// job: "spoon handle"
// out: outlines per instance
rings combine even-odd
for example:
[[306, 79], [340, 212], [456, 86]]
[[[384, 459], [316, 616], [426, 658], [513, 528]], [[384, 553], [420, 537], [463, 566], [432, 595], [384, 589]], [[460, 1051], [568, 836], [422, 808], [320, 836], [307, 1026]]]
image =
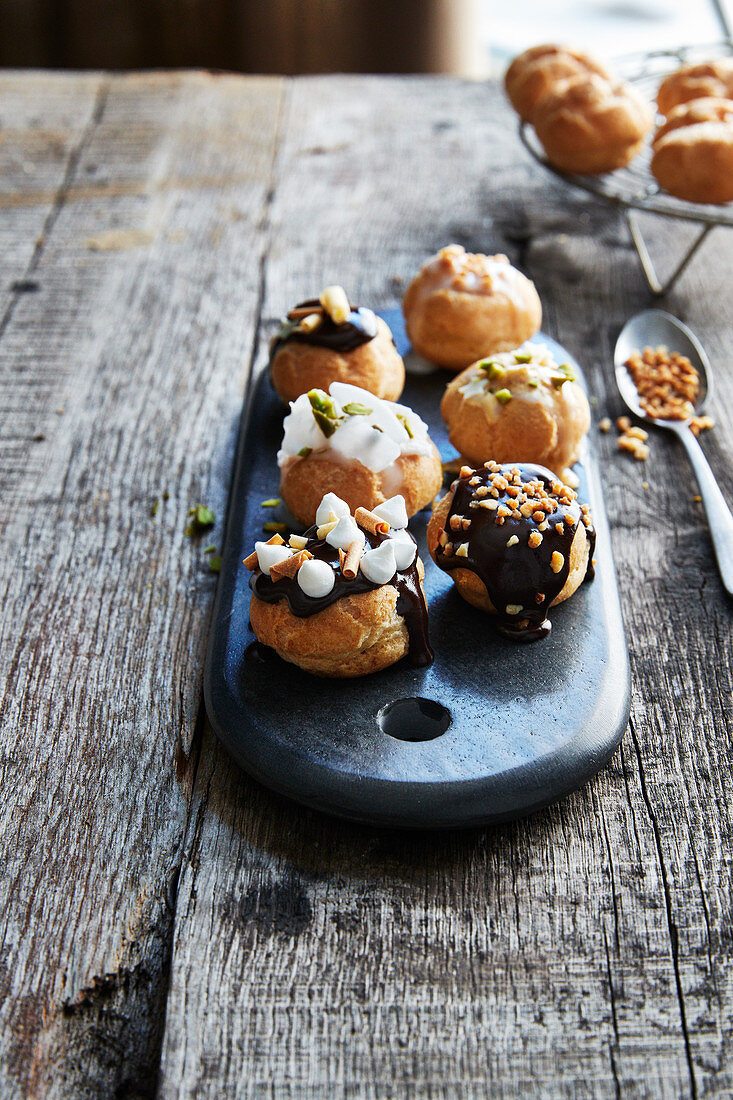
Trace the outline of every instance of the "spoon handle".
[[706, 458], [697, 439], [688, 426], [678, 432], [679, 437], [685, 447], [697, 480], [707, 516], [712, 541], [722, 581], [729, 595], [733, 596], [733, 517]]

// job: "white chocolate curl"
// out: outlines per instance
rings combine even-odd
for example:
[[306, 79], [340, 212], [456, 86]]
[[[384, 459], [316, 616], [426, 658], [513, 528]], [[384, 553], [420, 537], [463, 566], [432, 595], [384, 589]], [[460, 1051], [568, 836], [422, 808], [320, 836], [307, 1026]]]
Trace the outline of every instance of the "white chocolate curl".
[[389, 523], [391, 528], [398, 530], [405, 529], [408, 525], [408, 517], [404, 497], [401, 495], [397, 495], [390, 498], [383, 503], [372, 509], [373, 513], [383, 520]]
[[259, 541], [255, 543], [255, 549], [257, 556], [259, 567], [262, 572], [269, 576], [271, 566], [284, 561], [290, 557], [292, 552], [287, 546], [267, 543]]
[[368, 551], [362, 556], [360, 565], [362, 573], [373, 583], [381, 585], [389, 582], [397, 570], [394, 546], [390, 540], [386, 540], [377, 547]]
[[340, 518], [335, 528], [328, 533], [326, 537], [326, 541], [329, 545], [346, 551], [352, 542], [359, 542], [363, 545], [365, 541], [365, 536], [362, 530], [358, 526], [353, 518], [348, 514]]
[[415, 559], [417, 552], [417, 547], [411, 535], [405, 530], [394, 530], [394, 527], [390, 532], [388, 536], [392, 544], [397, 568], [400, 572], [409, 568]]
[[314, 558], [305, 561], [297, 572], [297, 582], [302, 591], [309, 597], [316, 598], [327, 596], [335, 585], [335, 575], [330, 565], [326, 562]]
[[336, 519], [350, 515], [350, 510], [348, 504], [331, 491], [324, 495], [316, 513], [316, 525], [320, 526], [328, 522], [331, 512]]

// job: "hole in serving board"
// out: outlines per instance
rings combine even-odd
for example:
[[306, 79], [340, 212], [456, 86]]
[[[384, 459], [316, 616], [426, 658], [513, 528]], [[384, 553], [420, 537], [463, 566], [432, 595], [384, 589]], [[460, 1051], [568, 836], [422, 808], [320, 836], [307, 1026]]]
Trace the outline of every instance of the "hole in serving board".
[[417, 742], [433, 740], [445, 733], [451, 724], [452, 718], [448, 709], [436, 701], [420, 697], [409, 697], [393, 701], [381, 708], [377, 715], [377, 723], [382, 732], [394, 738], [411, 742]]

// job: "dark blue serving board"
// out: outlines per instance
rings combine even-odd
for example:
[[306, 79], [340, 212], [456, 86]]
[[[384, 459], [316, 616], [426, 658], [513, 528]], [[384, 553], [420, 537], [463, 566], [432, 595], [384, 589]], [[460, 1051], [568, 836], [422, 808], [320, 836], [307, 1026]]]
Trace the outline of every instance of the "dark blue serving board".
[[[286, 518], [286, 513], [260, 507], [263, 500], [277, 495], [279, 478], [276, 461], [285, 411], [263, 371], [251, 384], [243, 419], [205, 677], [206, 707], [213, 727], [233, 757], [264, 785], [320, 810], [375, 825], [425, 828], [468, 826], [510, 819], [536, 810], [583, 784], [606, 763], [619, 742], [629, 716], [629, 668], [607, 523], [596, 460], [589, 448], [576, 470], [581, 478], [580, 497], [590, 503], [598, 533], [596, 579], [550, 613], [554, 628], [548, 638], [526, 646], [507, 641], [496, 632], [491, 618], [467, 605], [426, 553], [425, 538], [429, 509], [410, 521], [427, 571], [425, 581], [435, 662], [429, 669], [411, 669], [404, 662], [371, 676], [345, 681], [318, 679], [259, 649], [249, 626], [249, 573], [242, 563], [262, 534], [263, 521]], [[455, 457], [439, 413], [439, 403], [450, 374], [438, 371], [424, 375], [409, 374], [402, 401], [420, 413], [445, 459]], [[402, 740], [421, 735], [412, 722], [418, 707], [387, 710], [392, 702], [417, 697], [435, 702], [449, 728], [431, 740]], [[400, 311], [383, 312], [402, 354], [409, 352]], [[567, 352], [548, 337], [541, 337], [561, 362], [574, 362]], [[424, 736], [431, 736], [440, 728], [427, 718]]]

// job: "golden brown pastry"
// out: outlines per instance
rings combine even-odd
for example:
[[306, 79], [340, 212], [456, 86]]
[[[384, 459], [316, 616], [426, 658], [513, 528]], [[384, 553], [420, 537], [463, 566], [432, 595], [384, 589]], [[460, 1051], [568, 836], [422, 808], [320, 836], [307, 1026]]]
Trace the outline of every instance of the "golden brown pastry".
[[420, 668], [433, 662], [428, 636], [427, 612], [422, 584], [424, 572], [414, 539], [407, 530], [407, 515], [403, 499], [396, 496], [375, 513], [359, 509], [352, 518], [347, 503], [330, 493], [320, 502], [318, 523], [302, 536], [293, 535], [287, 544], [277, 535], [267, 543], [259, 542], [244, 564], [252, 570], [250, 620], [259, 643], [273, 648], [283, 659], [317, 675], [342, 678], [360, 676], [383, 669], [406, 656], [412, 665]]
[[598, 175], [627, 165], [640, 149], [646, 134], [652, 126], [652, 113], [649, 105], [629, 83], [612, 83], [597, 74], [572, 78], [559, 84], [555, 90], [544, 97], [538, 106], [533, 119], [537, 135], [551, 164], [562, 171]]
[[325, 289], [319, 298], [300, 303], [289, 314], [271, 343], [270, 368], [273, 386], [283, 401], [289, 402], [315, 388], [327, 390], [332, 381], [351, 383], [389, 400], [397, 400], [404, 386], [405, 374], [404, 364], [395, 346], [391, 331], [385, 322], [369, 309], [351, 306], [343, 289], [337, 285]]
[[579, 504], [575, 492], [554, 477], [550, 471], [536, 465], [502, 465], [492, 461], [477, 469], [462, 467], [459, 478], [438, 505], [430, 521], [427, 534], [429, 551], [438, 566], [449, 573], [460, 595], [472, 606], [496, 616], [499, 631], [518, 641], [533, 641], [547, 635], [552, 627], [546, 614], [550, 607], [570, 597], [586, 577], [592, 578], [595, 533], [587, 506]]
[[733, 58], [728, 57], [702, 63], [692, 63], [683, 66], [665, 78], [660, 84], [657, 95], [657, 105], [660, 113], [666, 116], [678, 105], [693, 100], [705, 97], [717, 97], [724, 98], [733, 97]]
[[407, 406], [385, 401], [358, 387], [336, 382], [331, 384], [329, 393], [315, 389], [293, 402], [284, 423], [284, 437], [277, 459], [281, 472], [280, 495], [293, 515], [304, 524], [313, 524], [319, 501], [328, 490], [337, 493], [354, 509], [360, 505], [371, 509], [398, 493], [405, 498], [408, 514], [412, 515], [428, 504], [439, 490], [442, 482], [442, 467], [439, 453], [428, 435], [427, 425]]
[[447, 387], [441, 403], [441, 413], [449, 431], [450, 441], [468, 463], [479, 465], [491, 458], [501, 462], [517, 461], [538, 463], [551, 469], [561, 477], [566, 477], [566, 468], [578, 459], [580, 445], [590, 425], [590, 410], [586, 396], [567, 365], [558, 366], [549, 350], [542, 344], [528, 343], [515, 352], [508, 352], [480, 360], [452, 380]]
[[505, 75], [505, 89], [511, 104], [523, 120], [531, 122], [539, 102], [550, 92], [555, 90], [561, 81], [579, 75], [594, 73], [610, 80], [611, 76], [604, 66], [584, 52], [565, 46], [547, 44], [533, 47], [525, 51], [513, 60]]
[[490, 256], [467, 253], [463, 247], [453, 244], [442, 249], [424, 265], [407, 289], [403, 302], [407, 332], [415, 350], [431, 362], [450, 370], [459, 371], [481, 356], [515, 348], [538, 331], [541, 323], [541, 304], [533, 283], [511, 265], [505, 255]]
[[666, 121], [655, 135], [652, 144], [653, 153], [650, 168], [660, 187], [676, 197], [693, 202], [718, 204], [733, 201], [733, 100], [708, 97], [683, 103], [672, 109]]

